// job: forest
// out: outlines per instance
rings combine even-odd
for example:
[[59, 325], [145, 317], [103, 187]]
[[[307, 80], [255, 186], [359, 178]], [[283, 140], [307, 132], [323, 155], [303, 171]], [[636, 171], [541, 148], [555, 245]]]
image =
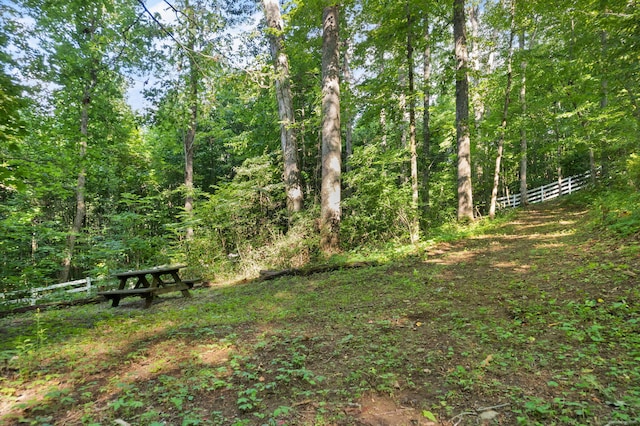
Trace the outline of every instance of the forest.
[[335, 1], [111, 0], [19, 0], [1, 3], [0, 42], [0, 252], [1, 291], [12, 291], [85, 277], [108, 277], [115, 271], [184, 261], [206, 279], [256, 275], [260, 269], [296, 268], [346, 253], [366, 254], [371, 250], [428, 241], [437, 231], [500, 215], [497, 197], [516, 193], [588, 171], [599, 190], [591, 201], [605, 219], [615, 211], [617, 230], [628, 235], [638, 231], [640, 174], [640, 8], [635, 0], [482, 0], [351, 0]]
[[[0, 0], [0, 421], [2, 425], [421, 426], [563, 425], [640, 426], [640, 4], [633, 0]], [[70, 281], [86, 284], [89, 294], [73, 293], [20, 307], [5, 296], [66, 288]], [[556, 188], [557, 198], [538, 204], [537, 188]], [[124, 288], [133, 276], [139, 277], [135, 288]], [[157, 278], [171, 270], [173, 283]]]

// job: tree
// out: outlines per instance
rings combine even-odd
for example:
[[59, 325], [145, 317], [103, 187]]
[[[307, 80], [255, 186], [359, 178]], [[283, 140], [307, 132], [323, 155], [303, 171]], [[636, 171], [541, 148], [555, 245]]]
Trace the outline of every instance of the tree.
[[430, 117], [431, 87], [431, 70], [432, 66], [431, 55], [431, 43], [430, 24], [428, 14], [424, 19], [424, 37], [425, 45], [423, 55], [423, 92], [424, 96], [423, 105], [424, 110], [423, 115], [422, 129], [423, 133], [423, 144], [422, 148], [423, 154], [423, 160], [422, 199], [426, 214], [429, 209], [429, 205], [430, 201], [429, 197], [430, 175], [432, 162], [431, 155], [431, 140]]
[[321, 205], [320, 230], [320, 244], [322, 251], [328, 254], [335, 252], [339, 249], [339, 235], [341, 216], [341, 150], [340, 117], [339, 55], [338, 5], [326, 6], [323, 11], [322, 71], [323, 82], [322, 89], [322, 162]]
[[[54, 57], [62, 66], [56, 82], [63, 85], [68, 91], [74, 91], [77, 99], [75, 104], [78, 108], [78, 132], [74, 138], [78, 147], [77, 162], [79, 166], [75, 191], [75, 214], [67, 240], [67, 246], [60, 279], [63, 283], [69, 279], [75, 244], [86, 216], [86, 166], [85, 162], [89, 145], [89, 132], [90, 110], [95, 91], [102, 78], [107, 78], [105, 63], [105, 47], [101, 39], [109, 22], [103, 5], [86, 6], [82, 4], [74, 3], [54, 9], [43, 3], [35, 2], [27, 2], [34, 12], [34, 16], [43, 27], [53, 30], [60, 16], [65, 15], [72, 17], [73, 26], [69, 32], [54, 33]], [[72, 46], [80, 46], [73, 57]]]
[[[525, 206], [529, 204], [527, 193], [528, 188], [527, 175], [527, 154], [528, 148], [527, 143], [526, 116], [527, 112], [526, 93], [526, 85], [527, 81], [526, 77], [527, 61], [525, 57], [521, 61], [521, 75], [519, 99], [522, 117], [520, 128], [520, 184], [521, 203]], [[525, 40], [526, 32], [523, 30], [520, 35], [519, 44], [520, 52], [524, 57]]]
[[501, 163], [503, 155], [508, 114], [510, 102], [510, 97], [512, 82], [512, 74], [513, 46], [515, 31], [514, 27], [515, 15], [515, 4], [516, 0], [511, 0], [510, 11], [510, 29], [508, 45], [507, 66], [507, 78], [505, 90], [501, 124], [499, 134], [492, 189], [491, 193], [489, 215], [491, 219], [495, 218], [499, 178], [500, 180]]
[[[109, 150], [118, 151], [115, 147], [134, 137], [125, 123], [124, 85], [123, 68], [131, 69], [147, 52], [152, 40], [140, 38], [146, 27], [131, 2], [116, 0], [104, 0], [88, 3], [80, 1], [54, 2], [39, 0], [24, 0], [20, 5], [33, 17], [35, 38], [39, 43], [33, 50], [30, 66], [23, 69], [31, 78], [53, 87], [50, 98], [41, 97], [50, 109], [44, 114], [41, 128], [31, 130], [42, 132], [42, 140], [52, 139], [58, 146], [58, 162], [66, 164], [56, 164], [65, 169], [65, 177], [75, 174], [75, 196], [68, 206], [73, 205], [73, 214], [59, 214], [70, 226], [67, 232], [65, 253], [60, 274], [60, 281], [67, 281], [71, 275], [77, 243], [88, 235], [83, 231], [88, 222], [89, 197], [112, 189], [104, 189], [89, 179], [99, 179], [113, 172], [112, 158], [100, 152]], [[108, 206], [95, 203], [92, 211], [107, 211]], [[63, 155], [74, 151], [69, 159]]]
[[417, 144], [416, 127], [414, 71], [414, 59], [413, 54], [414, 50], [413, 33], [413, 22], [414, 18], [411, 12], [411, 8], [407, 0], [406, 6], [407, 32], [407, 44], [406, 48], [407, 52], [408, 84], [408, 101], [409, 123], [409, 142], [410, 164], [410, 170], [412, 194], [412, 203], [411, 208], [413, 217], [410, 222], [410, 235], [412, 243], [416, 243], [419, 239], [419, 222], [418, 218], [419, 210], [418, 161]]
[[453, 9], [454, 38], [456, 65], [455, 69], [456, 89], [456, 132], [458, 153], [457, 158], [457, 182], [458, 202], [457, 217], [459, 221], [474, 220], [471, 174], [471, 149], [469, 125], [468, 64], [465, 23], [465, 0], [454, 0]]
[[303, 209], [303, 194], [298, 159], [298, 147], [290, 79], [289, 62], [288, 57], [284, 49], [283, 21], [281, 17], [278, 0], [262, 0], [263, 7], [269, 30], [268, 35], [271, 53], [275, 70], [275, 86], [280, 120], [281, 138], [281, 144], [284, 162], [284, 178], [288, 210], [293, 213]]
[[[196, 49], [196, 35], [198, 31], [195, 10], [190, 6], [189, 0], [184, 0], [184, 12], [186, 19], [187, 41], [186, 45], [188, 58], [188, 104], [189, 114], [187, 124], [187, 130], [184, 139], [185, 173], [184, 172], [185, 196], [185, 214], [189, 219], [192, 215], [193, 207], [193, 194], [194, 190], [193, 173], [194, 145], [197, 131], [199, 102], [198, 96], [200, 81], [200, 72], [198, 63], [195, 57], [198, 53]], [[193, 238], [193, 227], [189, 224], [186, 228], [186, 239], [189, 240]]]

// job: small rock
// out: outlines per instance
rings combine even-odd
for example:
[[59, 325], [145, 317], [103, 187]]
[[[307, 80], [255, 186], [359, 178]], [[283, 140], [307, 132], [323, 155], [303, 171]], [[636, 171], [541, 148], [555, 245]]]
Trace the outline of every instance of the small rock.
[[487, 410], [489, 411], [485, 411], [480, 414], [479, 417], [482, 421], [490, 421], [496, 418], [499, 414], [498, 412], [491, 410]]

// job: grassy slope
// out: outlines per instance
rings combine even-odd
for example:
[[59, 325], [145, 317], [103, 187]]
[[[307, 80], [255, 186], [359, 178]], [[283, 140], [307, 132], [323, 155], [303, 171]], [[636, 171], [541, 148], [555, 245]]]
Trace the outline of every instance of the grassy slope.
[[638, 424], [640, 417], [640, 248], [637, 240], [615, 240], [585, 227], [586, 212], [577, 206], [552, 204], [523, 211], [483, 235], [457, 242], [424, 247], [404, 259], [375, 267], [197, 290], [191, 300], [168, 295], [145, 311], [139, 299], [127, 299], [114, 310], [108, 304], [18, 315], [0, 320], [0, 352], [8, 359], [0, 372], [0, 422], [43, 424], [112, 424], [116, 418], [133, 425], [241, 424], [308, 425], [337, 424], [461, 424]]

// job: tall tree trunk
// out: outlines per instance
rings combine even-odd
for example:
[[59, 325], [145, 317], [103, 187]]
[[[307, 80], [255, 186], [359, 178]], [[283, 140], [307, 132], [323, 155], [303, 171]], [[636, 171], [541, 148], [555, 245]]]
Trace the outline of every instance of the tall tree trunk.
[[[193, 205], [194, 175], [193, 168], [194, 146], [197, 127], [198, 111], [198, 86], [199, 82], [198, 73], [198, 65], [193, 54], [189, 54], [189, 93], [188, 102], [190, 112], [187, 131], [183, 143], [185, 162], [185, 173], [184, 177], [186, 194], [185, 195], [185, 213], [188, 220], [192, 217]], [[195, 31], [189, 31], [188, 47], [191, 52], [195, 52]], [[189, 16], [188, 25], [192, 25], [193, 21], [193, 9], [189, 8], [189, 3], [185, 1], [185, 9], [188, 16]], [[192, 240], [194, 233], [192, 226], [188, 225], [186, 229], [186, 240]]]
[[[349, 96], [348, 108], [345, 109], [346, 114], [345, 125], [345, 171], [351, 171], [350, 163], [350, 159], [353, 153], [353, 147], [352, 145], [353, 137], [354, 117], [352, 103], [352, 96]], [[353, 86], [353, 76], [351, 70], [351, 39], [348, 38], [344, 43], [343, 56], [343, 77], [344, 83], [348, 88], [348, 93], [351, 94], [351, 90]]]
[[86, 217], [86, 202], [85, 198], [86, 182], [86, 171], [85, 162], [88, 146], [88, 138], [89, 110], [92, 96], [97, 84], [97, 64], [89, 73], [90, 77], [84, 89], [81, 102], [82, 106], [80, 120], [80, 135], [78, 159], [80, 166], [80, 170], [78, 174], [76, 186], [76, 211], [70, 233], [67, 239], [66, 255], [63, 261], [63, 266], [60, 277], [60, 282], [66, 282], [70, 280], [72, 260], [77, 236], [79, 235]]
[[339, 233], [341, 217], [341, 150], [340, 117], [339, 57], [338, 30], [338, 5], [325, 7], [323, 11], [322, 73], [323, 77], [322, 98], [322, 174], [321, 197], [320, 244], [321, 250], [326, 254], [336, 253], [339, 249]]
[[[402, 113], [401, 132], [401, 148], [405, 151], [408, 147], [408, 138], [410, 117], [407, 105], [407, 100], [406, 87], [408, 86], [404, 70], [400, 69], [399, 72], [399, 84], [400, 88], [399, 105], [399, 109]], [[402, 162], [402, 178], [405, 183], [408, 181], [406, 170], [406, 165]]]
[[[527, 123], [526, 83], [527, 60], [523, 57], [521, 64], [521, 84], [519, 96], [520, 106], [521, 104], [522, 119], [520, 125], [520, 147], [521, 151], [520, 166], [520, 186], [521, 202], [523, 206], [528, 205], [528, 198], [527, 193], [528, 189], [527, 174], [527, 150], [528, 152], [526, 127]], [[524, 55], [525, 43], [525, 31], [522, 31], [519, 42], [519, 46], [521, 54]]]
[[471, 149], [470, 143], [469, 124], [468, 66], [468, 58], [466, 40], [464, 0], [454, 0], [454, 9], [453, 14], [455, 49], [456, 67], [456, 128], [458, 153], [457, 168], [457, 182], [458, 202], [457, 217], [459, 221], [474, 221], [471, 173], [471, 161], [470, 157]]
[[492, 190], [490, 203], [489, 216], [491, 220], [495, 218], [497, 198], [502, 158], [503, 156], [504, 143], [506, 131], [508, 115], [508, 110], [510, 102], [510, 96], [512, 81], [512, 65], [513, 51], [514, 29], [515, 7], [515, 0], [512, 0], [510, 8], [510, 15], [511, 19], [507, 63], [507, 77], [504, 100], [502, 118], [495, 165]]
[[274, 62], [275, 72], [276, 95], [279, 113], [281, 136], [281, 148], [283, 153], [284, 169], [284, 180], [287, 197], [287, 208], [290, 213], [299, 212], [303, 207], [303, 198], [302, 183], [298, 161], [298, 147], [292, 96], [288, 56], [284, 50], [283, 22], [280, 11], [278, 0], [262, 0], [267, 24], [270, 29], [269, 38], [271, 54]]
[[[555, 159], [550, 160], [555, 162], [556, 168], [556, 175], [558, 186], [559, 193], [561, 189], [560, 183], [562, 179], [561, 157], [562, 155], [562, 141], [565, 135], [560, 133], [560, 120], [559, 116], [560, 112], [560, 102], [556, 100], [554, 107], [555, 116], [556, 116], [554, 123], [554, 129], [555, 137], [557, 145], [557, 149]], [[563, 195], [560, 192], [559, 195]]]
[[493, 172], [493, 186], [491, 189], [491, 204], [489, 207], [489, 218], [496, 218], [496, 204], [498, 197], [498, 185], [500, 182], [500, 167], [502, 160], [502, 155], [504, 148], [504, 140], [507, 129], [507, 120], [509, 113], [509, 104], [511, 100], [511, 84], [513, 73], [512, 67], [513, 57], [513, 46], [514, 28], [513, 30], [515, 11], [515, 0], [511, 1], [511, 30], [509, 33], [509, 53], [507, 59], [507, 84], [504, 91], [504, 102], [502, 110], [502, 121], [500, 124], [500, 136], [498, 140], [498, 152], [496, 155], [496, 166]]
[[413, 52], [414, 50], [412, 37], [413, 25], [413, 18], [408, 0], [406, 4], [407, 22], [407, 54], [408, 76], [408, 103], [409, 125], [409, 138], [410, 168], [412, 195], [411, 213], [412, 217], [410, 221], [410, 239], [412, 243], [416, 243], [419, 239], [419, 199], [417, 149], [415, 101], [414, 64]]
[[480, 36], [479, 31], [479, 22], [478, 18], [480, 13], [480, 9], [479, 5], [471, 5], [469, 19], [471, 26], [473, 43], [470, 54], [471, 63], [475, 78], [471, 79], [472, 86], [475, 86], [475, 90], [473, 90], [472, 99], [474, 118], [475, 134], [479, 141], [481, 137], [481, 124], [485, 114], [485, 110], [484, 97], [479, 86], [478, 77], [481, 75], [482, 69], [480, 58], [481, 56], [479, 40]]
[[424, 105], [423, 121], [422, 125], [423, 129], [423, 152], [424, 162], [422, 188], [422, 202], [426, 212], [429, 208], [430, 198], [429, 200], [430, 178], [430, 174], [432, 162], [431, 157], [431, 144], [430, 121], [430, 101], [431, 59], [431, 43], [429, 26], [429, 22], [426, 16], [424, 24], [425, 28], [425, 44], [423, 64], [423, 79]]

